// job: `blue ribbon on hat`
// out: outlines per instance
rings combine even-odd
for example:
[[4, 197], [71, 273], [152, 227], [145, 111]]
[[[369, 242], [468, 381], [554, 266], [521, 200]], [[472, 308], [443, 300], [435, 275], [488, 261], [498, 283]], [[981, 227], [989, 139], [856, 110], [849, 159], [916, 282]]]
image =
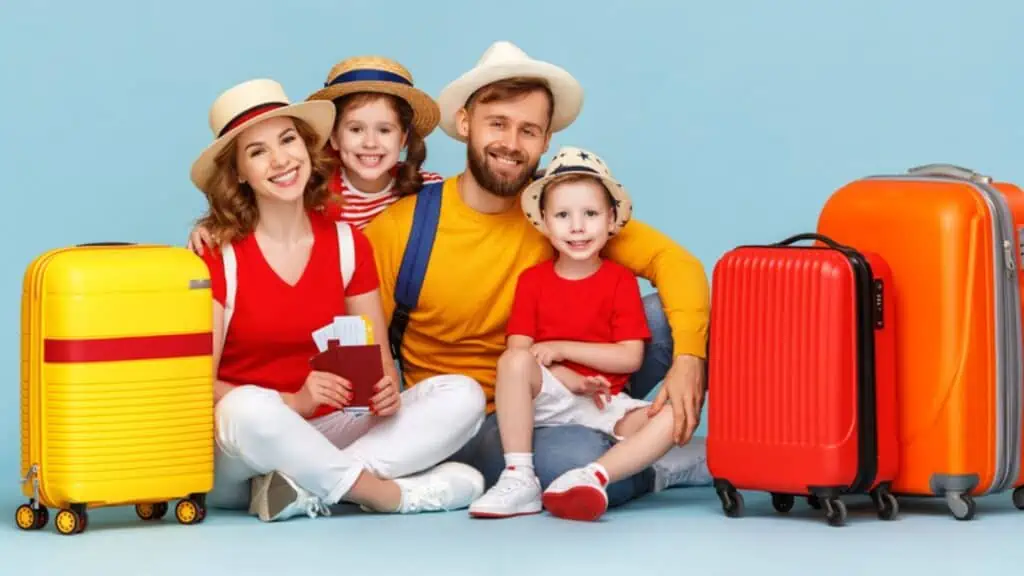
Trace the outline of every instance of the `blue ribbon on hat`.
[[346, 72], [334, 78], [329, 83], [325, 83], [325, 87], [352, 82], [369, 81], [378, 81], [396, 83], [412, 86], [410, 81], [398, 74], [391, 72], [381, 70], [369, 69], [358, 69]]

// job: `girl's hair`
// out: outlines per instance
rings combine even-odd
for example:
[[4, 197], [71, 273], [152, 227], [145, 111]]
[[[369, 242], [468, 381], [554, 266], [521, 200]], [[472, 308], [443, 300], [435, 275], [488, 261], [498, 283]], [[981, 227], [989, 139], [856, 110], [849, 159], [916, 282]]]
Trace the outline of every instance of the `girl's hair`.
[[[251, 233], [258, 222], [259, 214], [253, 189], [246, 183], [240, 183], [236, 158], [237, 139], [219, 153], [215, 159], [216, 171], [204, 185], [204, 192], [209, 204], [208, 212], [198, 220], [198, 225], [206, 227], [216, 244], [226, 244]], [[297, 130], [306, 145], [310, 157], [311, 173], [303, 195], [304, 204], [308, 210], [321, 207], [328, 195], [328, 182], [337, 165], [337, 160], [316, 145], [317, 138], [313, 129], [305, 122], [297, 118], [293, 118]]]
[[407, 147], [406, 160], [401, 164], [397, 174], [394, 189], [397, 196], [404, 196], [414, 194], [419, 191], [423, 184], [422, 176], [420, 170], [426, 158], [427, 152], [424, 138], [412, 129], [412, 122], [414, 115], [413, 109], [405, 100], [388, 94], [369, 92], [358, 92], [343, 96], [335, 100], [337, 124], [341, 123], [344, 112], [350, 109], [360, 107], [382, 98], [388, 101], [398, 117], [400, 126], [407, 136]]

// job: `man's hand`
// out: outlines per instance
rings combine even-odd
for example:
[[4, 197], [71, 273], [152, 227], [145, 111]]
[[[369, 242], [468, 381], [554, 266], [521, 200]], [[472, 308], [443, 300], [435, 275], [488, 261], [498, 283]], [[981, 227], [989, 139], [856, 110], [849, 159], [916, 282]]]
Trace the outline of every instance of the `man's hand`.
[[680, 445], [687, 444], [698, 424], [703, 404], [706, 383], [705, 379], [704, 360], [692, 355], [681, 355], [676, 358], [665, 377], [662, 387], [648, 412], [649, 417], [654, 417], [665, 405], [666, 401], [671, 402], [674, 426], [673, 437], [675, 442]]

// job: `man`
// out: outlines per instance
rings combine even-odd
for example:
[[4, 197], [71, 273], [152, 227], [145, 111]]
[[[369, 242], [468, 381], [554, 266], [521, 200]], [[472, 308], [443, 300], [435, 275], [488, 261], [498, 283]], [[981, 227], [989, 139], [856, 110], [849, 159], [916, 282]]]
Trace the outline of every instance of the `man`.
[[[484, 474], [488, 487], [495, 483], [505, 466], [493, 405], [496, 364], [505, 344], [505, 329], [518, 276], [523, 270], [555, 255], [549, 243], [527, 220], [520, 207], [519, 195], [533, 176], [553, 134], [568, 127], [580, 113], [583, 96], [578, 82], [562, 68], [533, 59], [509, 42], [497, 42], [486, 51], [476, 67], [446, 87], [439, 98], [442, 130], [467, 144], [467, 171], [446, 180], [442, 191], [440, 219], [418, 301], [405, 329], [401, 351], [406, 386], [437, 374], [464, 374], [477, 380], [487, 393], [489, 415], [479, 434], [451, 459], [475, 465]], [[642, 398], [665, 378], [652, 409], [672, 406], [677, 444], [688, 444], [702, 409], [709, 302], [707, 279], [700, 261], [666, 237], [634, 219], [606, 245], [605, 254], [658, 287], [660, 294], [646, 297], [645, 305], [653, 338], [646, 348], [644, 365], [632, 381], [631, 394]], [[587, 464], [605, 452], [614, 440], [599, 432], [578, 426], [536, 429], [534, 443], [536, 472], [543, 488], [566, 470]], [[374, 246], [380, 272], [385, 315], [390, 318], [395, 311], [394, 289], [411, 230], [417, 197], [402, 198], [364, 229]], [[645, 493], [687, 481], [685, 476], [703, 464], [703, 446], [676, 448], [651, 469], [608, 487], [609, 506], [616, 506]]]

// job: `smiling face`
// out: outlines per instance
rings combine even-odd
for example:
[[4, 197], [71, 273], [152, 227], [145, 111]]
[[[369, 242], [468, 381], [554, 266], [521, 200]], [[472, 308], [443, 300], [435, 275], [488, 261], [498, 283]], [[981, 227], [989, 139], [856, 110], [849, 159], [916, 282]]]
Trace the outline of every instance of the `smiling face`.
[[398, 112], [396, 103], [389, 96], [377, 94], [359, 94], [340, 105], [339, 116], [330, 140], [333, 147], [339, 151], [346, 175], [356, 188], [369, 192], [383, 189], [392, 179], [391, 170], [398, 163], [400, 154], [407, 142], [407, 133]]
[[502, 82], [483, 88], [471, 98], [466, 108], [459, 111], [457, 121], [459, 134], [467, 140], [468, 166], [475, 180], [486, 190], [498, 196], [514, 197], [530, 180], [548, 146], [550, 138], [549, 130], [552, 110], [551, 94], [544, 85], [534, 81], [511, 80]]
[[238, 135], [236, 142], [236, 163], [239, 179], [251, 187], [257, 198], [282, 202], [301, 202], [311, 173], [311, 161], [306, 142], [300, 135], [293, 119], [284, 115], [259, 122], [247, 128]]
[[550, 184], [546, 187], [540, 200], [544, 222], [552, 245], [562, 255], [577, 261], [584, 261], [597, 257], [614, 228], [615, 218], [611, 196], [603, 184], [594, 178], [586, 176], [573, 176]]

